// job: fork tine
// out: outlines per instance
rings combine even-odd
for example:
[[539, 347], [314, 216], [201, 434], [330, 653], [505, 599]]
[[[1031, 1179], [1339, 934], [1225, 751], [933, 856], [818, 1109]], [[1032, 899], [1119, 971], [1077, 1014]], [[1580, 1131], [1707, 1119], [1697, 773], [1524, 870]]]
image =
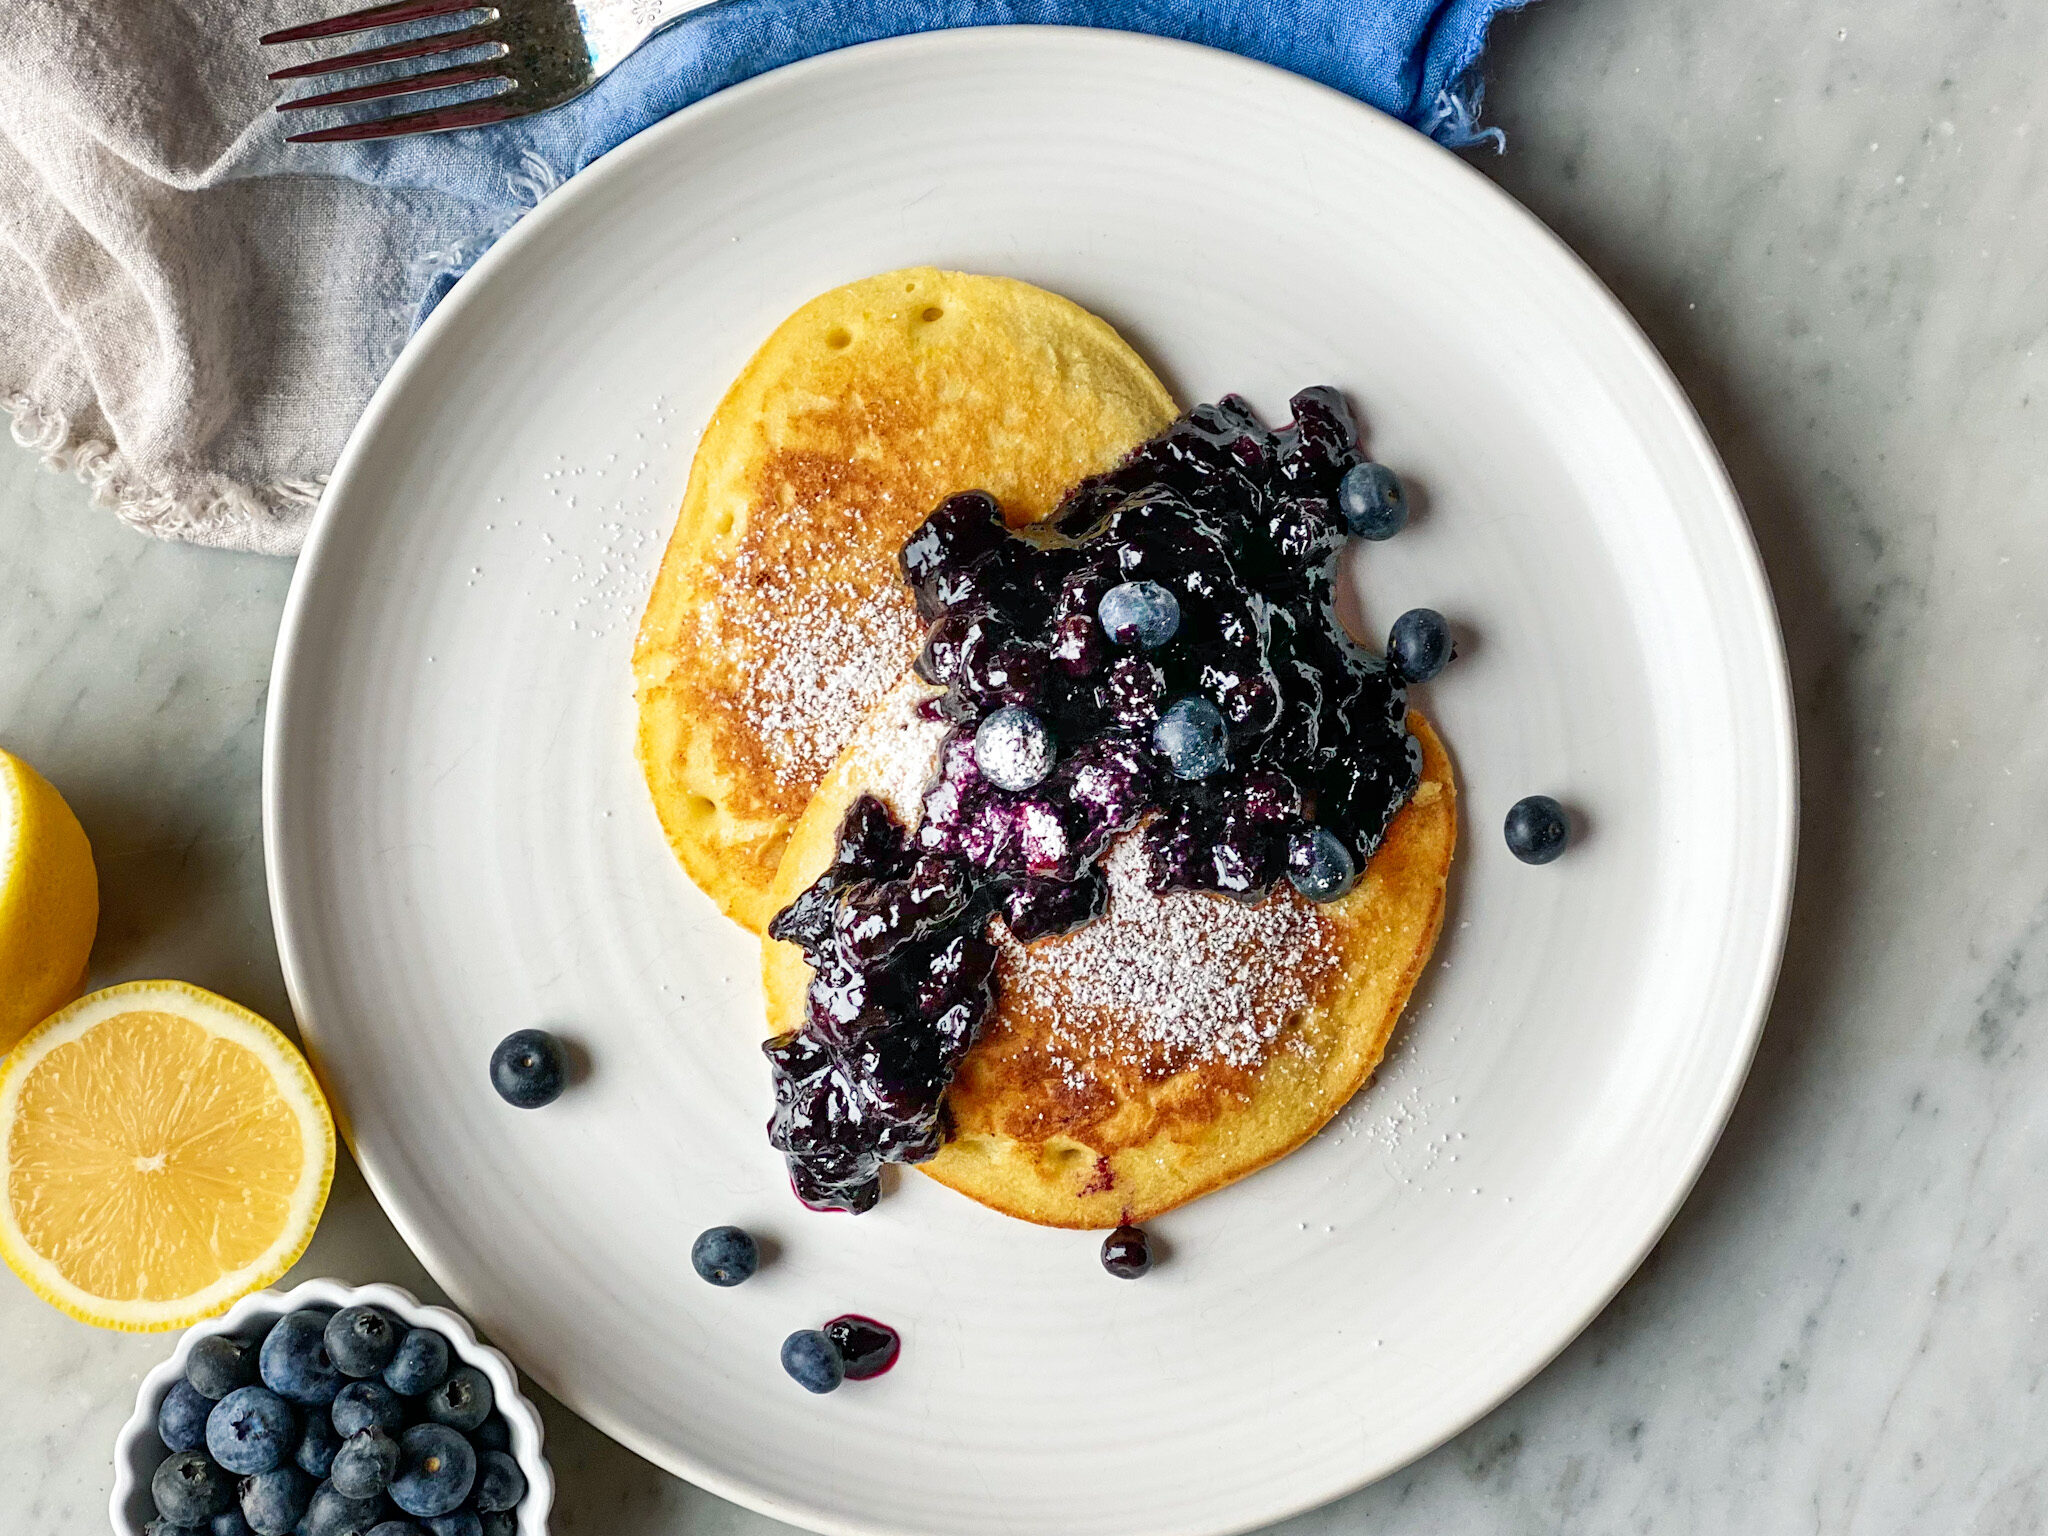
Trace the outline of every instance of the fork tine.
[[286, 140], [292, 143], [323, 143], [371, 140], [490, 124], [524, 115], [524, 109], [501, 100], [487, 99], [401, 114], [293, 135]]
[[258, 40], [264, 46], [327, 37], [464, 11], [492, 8], [475, 0], [391, 0], [386, 3], [267, 33]]
[[[271, 73], [267, 78], [277, 81], [317, 76], [410, 58], [432, 56], [495, 41], [491, 27], [483, 26], [438, 33], [408, 41], [370, 48], [285, 68]], [[507, 49], [500, 42], [497, 57], [503, 57]]]
[[360, 86], [325, 92], [278, 103], [275, 110], [285, 112], [317, 107], [336, 106], [399, 95], [412, 94], [492, 79], [507, 79], [500, 72], [498, 59], [412, 74]]

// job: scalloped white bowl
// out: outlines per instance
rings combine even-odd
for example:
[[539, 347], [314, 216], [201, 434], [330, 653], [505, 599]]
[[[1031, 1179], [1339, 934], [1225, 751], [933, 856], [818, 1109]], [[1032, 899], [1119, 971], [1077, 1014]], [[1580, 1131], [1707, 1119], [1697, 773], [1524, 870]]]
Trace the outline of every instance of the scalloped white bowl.
[[511, 1434], [510, 1450], [525, 1477], [528, 1491], [517, 1512], [519, 1536], [546, 1536], [554, 1489], [551, 1469], [543, 1453], [544, 1429], [536, 1408], [520, 1391], [517, 1370], [502, 1352], [481, 1342], [467, 1319], [448, 1309], [423, 1303], [403, 1288], [383, 1283], [355, 1286], [320, 1277], [286, 1290], [265, 1290], [245, 1296], [223, 1315], [195, 1325], [181, 1336], [172, 1354], [143, 1377], [134, 1411], [117, 1437], [114, 1453], [114, 1481], [109, 1503], [111, 1524], [116, 1536], [138, 1536], [154, 1513], [149, 1482], [158, 1464], [169, 1454], [155, 1433], [160, 1404], [178, 1378], [197, 1339], [215, 1334], [254, 1335], [258, 1323], [309, 1306], [343, 1307], [367, 1303], [387, 1309], [411, 1327], [431, 1327], [448, 1337], [455, 1357], [485, 1374]]

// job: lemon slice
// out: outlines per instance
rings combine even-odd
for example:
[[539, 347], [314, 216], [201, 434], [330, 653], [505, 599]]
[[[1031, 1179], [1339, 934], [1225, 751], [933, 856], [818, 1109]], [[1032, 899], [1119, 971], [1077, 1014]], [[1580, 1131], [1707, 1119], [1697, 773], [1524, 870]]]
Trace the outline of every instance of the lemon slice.
[[53, 1015], [22, 1040], [0, 1070], [0, 1255], [40, 1296], [73, 1316], [99, 1326], [136, 1331], [183, 1328], [278, 1278], [306, 1249], [327, 1196], [335, 1159], [333, 1120], [312, 1073], [294, 1046], [270, 1024], [234, 1003], [184, 983], [144, 980], [95, 992]]
[[74, 814], [56, 790], [21, 759], [0, 749], [0, 1052], [6, 1051], [32, 1027], [81, 991], [98, 919], [97, 881], [90, 845]]

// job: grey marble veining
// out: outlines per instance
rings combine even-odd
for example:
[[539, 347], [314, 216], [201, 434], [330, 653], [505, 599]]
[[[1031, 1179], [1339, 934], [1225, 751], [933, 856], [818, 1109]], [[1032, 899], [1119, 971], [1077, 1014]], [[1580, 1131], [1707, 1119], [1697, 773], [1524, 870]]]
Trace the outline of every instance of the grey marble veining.
[[[1784, 616], [1800, 709], [1804, 836], [1791, 953], [1762, 1051], [1728, 1134], [1670, 1233], [1614, 1304], [1525, 1391], [1434, 1455], [1363, 1493], [1283, 1527], [1292, 1536], [1361, 1532], [2035, 1533], [2048, 1527], [2048, 1327], [2048, 1063], [2033, 1036], [2048, 1008], [2048, 686], [2048, 78], [2048, 7], [1893, 0], [1550, 0], [1498, 28], [1491, 113], [1510, 132], [1510, 154], [1478, 162], [1561, 233], [1617, 291], [1671, 361], [1729, 462], [1761, 542]], [[257, 796], [262, 698], [286, 566], [142, 541], [23, 455], [0, 454], [0, 741], [35, 760], [73, 800], [100, 850], [107, 910], [94, 966], [99, 980], [174, 972], [287, 1016], [263, 898]], [[100, 1531], [112, 1435], [164, 1341], [98, 1333], [64, 1319], [0, 1276], [0, 1529], [31, 1535]], [[563, 1532], [751, 1536], [779, 1528], [662, 1475], [547, 1404]], [[303, 1271], [431, 1286], [347, 1167]]]

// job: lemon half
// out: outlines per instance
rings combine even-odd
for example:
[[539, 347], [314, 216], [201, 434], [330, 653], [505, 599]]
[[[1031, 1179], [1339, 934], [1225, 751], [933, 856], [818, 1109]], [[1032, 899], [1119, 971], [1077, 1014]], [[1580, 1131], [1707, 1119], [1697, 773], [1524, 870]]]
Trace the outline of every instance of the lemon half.
[[332, 1118], [311, 1071], [291, 1042], [257, 1015], [209, 992], [178, 982], [144, 980], [96, 992], [53, 1015], [23, 1039], [0, 1070], [0, 1255], [41, 1297], [77, 1318], [104, 1327], [136, 1331], [183, 1328], [278, 1278], [305, 1250], [326, 1200], [336, 1157]]
[[97, 880], [90, 845], [74, 814], [56, 790], [21, 759], [0, 749], [0, 1053], [8, 1049], [35, 1025], [81, 991], [98, 920]]

